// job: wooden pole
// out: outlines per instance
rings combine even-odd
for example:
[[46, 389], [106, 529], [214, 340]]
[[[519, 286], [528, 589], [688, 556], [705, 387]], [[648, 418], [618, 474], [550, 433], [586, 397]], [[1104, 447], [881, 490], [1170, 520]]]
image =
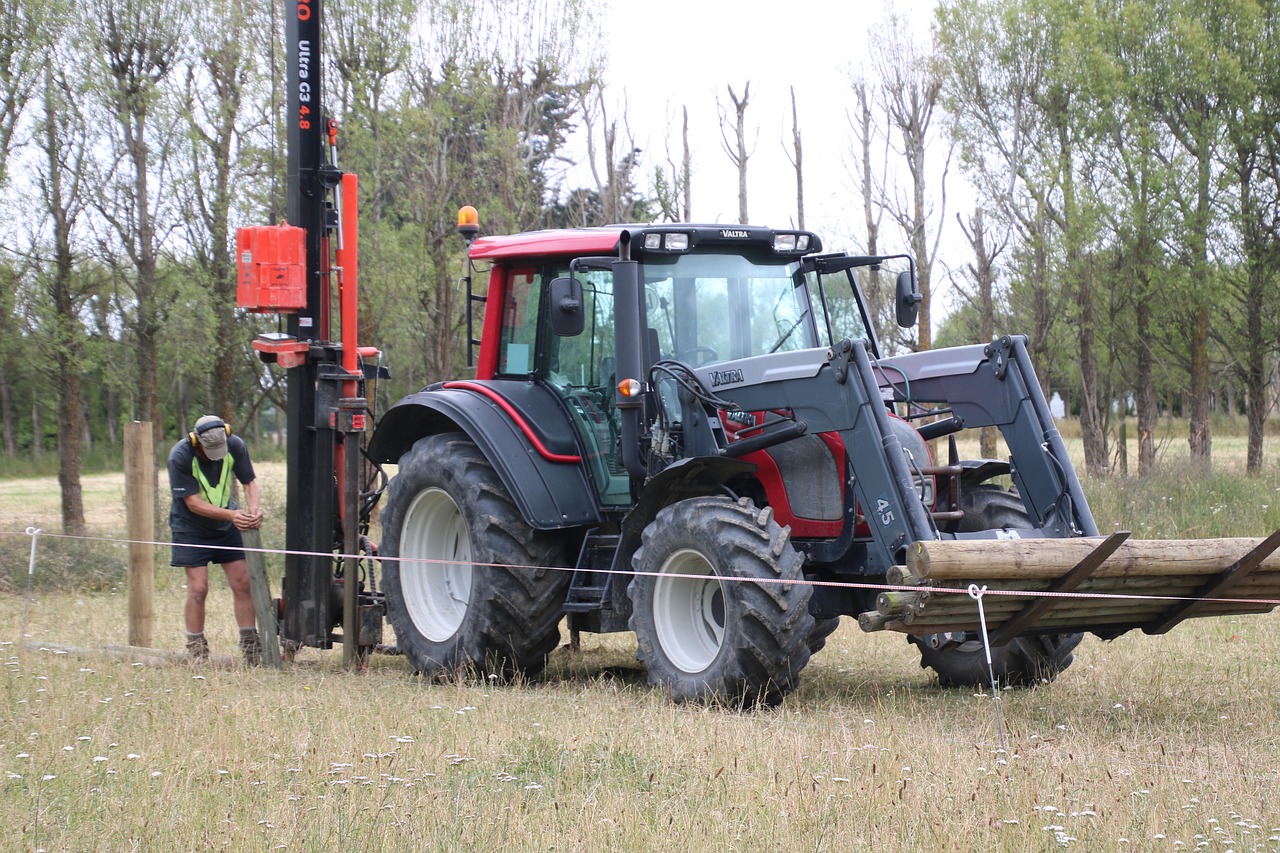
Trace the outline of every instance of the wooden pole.
[[358, 505], [360, 464], [361, 458], [357, 442], [357, 433], [350, 432], [343, 435], [343, 458], [345, 465], [345, 476], [343, 502], [344, 551], [343, 606], [343, 666], [349, 669], [359, 669], [363, 664], [359, 653], [360, 623], [357, 592], [359, 577], [358, 561], [359, 545]]
[[278, 624], [271, 594], [270, 584], [265, 564], [265, 555], [260, 551], [261, 545], [261, 537], [259, 529], [250, 529], [242, 531], [249, 577], [257, 624], [262, 645], [262, 664], [269, 668], [281, 668], [280, 646], [278, 640]]
[[151, 423], [134, 421], [125, 425], [126, 518], [129, 542], [128, 549], [128, 642], [130, 646], [149, 647], [152, 643], [154, 612], [153, 604], [154, 582], [154, 546], [149, 543], [155, 539], [155, 497], [156, 469]]
[[[1069, 538], [1059, 539], [926, 541], [912, 544], [908, 549], [907, 565], [911, 574], [921, 579], [980, 581], [999, 579], [1040, 580], [1060, 578], [1102, 543], [1099, 539]], [[1094, 572], [1093, 578], [1193, 575], [1207, 575], [1221, 573], [1259, 544], [1262, 539], [1164, 540], [1131, 540], [1126, 542]], [[1280, 572], [1279, 554], [1267, 558], [1254, 572], [1254, 576]]]

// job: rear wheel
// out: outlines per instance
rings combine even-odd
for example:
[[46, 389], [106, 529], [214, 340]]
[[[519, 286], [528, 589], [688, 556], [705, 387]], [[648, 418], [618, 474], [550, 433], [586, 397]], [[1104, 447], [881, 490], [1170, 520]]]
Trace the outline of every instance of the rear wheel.
[[[1017, 637], [1005, 645], [991, 648], [992, 669], [1000, 686], [1028, 686], [1051, 681], [1073, 662], [1073, 652], [1083, 638], [1083, 634], [1070, 633]], [[992, 686], [980, 633], [974, 631], [949, 635], [909, 636], [908, 640], [920, 648], [922, 668], [933, 668], [942, 687]], [[980, 485], [966, 491], [961, 507], [964, 513], [959, 529], [963, 531], [1002, 529], [1028, 529], [1033, 526], [1017, 493], [994, 485]]]
[[399, 462], [399, 472], [389, 485], [387, 505], [382, 516], [384, 538], [380, 552], [384, 561], [384, 581], [389, 617], [400, 648], [417, 671], [435, 676], [474, 667], [478, 672], [503, 675], [538, 673], [559, 640], [558, 624], [570, 573], [542, 567], [555, 565], [561, 555], [559, 538], [531, 529], [520, 515], [489, 461], [464, 434], [454, 433], [421, 438]]
[[642, 544], [632, 559], [636, 576], [628, 587], [634, 610], [630, 625], [638, 640], [637, 658], [645, 664], [650, 685], [665, 687], [677, 702], [718, 703], [738, 707], [776, 704], [796, 686], [810, 655], [808, 642], [815, 624], [808, 607], [813, 588], [801, 582], [803, 558], [789, 543], [789, 530], [778, 526], [770, 508], [760, 509], [745, 498], [736, 503], [721, 497], [698, 497], [665, 507], [643, 532]]

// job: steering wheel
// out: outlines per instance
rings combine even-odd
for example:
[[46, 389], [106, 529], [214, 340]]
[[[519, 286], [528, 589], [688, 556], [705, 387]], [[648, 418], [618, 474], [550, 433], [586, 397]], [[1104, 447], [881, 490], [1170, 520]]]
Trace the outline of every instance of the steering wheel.
[[[714, 348], [707, 346], [696, 346], [679, 353], [674, 358], [697, 367], [719, 360], [718, 352]], [[694, 360], [694, 356], [703, 355], [707, 357], [700, 360]]]

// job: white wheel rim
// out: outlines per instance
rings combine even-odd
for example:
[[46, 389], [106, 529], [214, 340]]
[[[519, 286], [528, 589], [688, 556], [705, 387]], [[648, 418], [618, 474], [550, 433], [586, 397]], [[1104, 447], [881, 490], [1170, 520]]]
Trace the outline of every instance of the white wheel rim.
[[[653, 601], [655, 629], [662, 650], [673, 665], [687, 673], [701, 673], [715, 660], [723, 644], [726, 620], [724, 591], [712, 565], [701, 553], [692, 549], [682, 549], [670, 555], [660, 569], [661, 575], [655, 581]], [[699, 577], [668, 577], [668, 575], [693, 575]]]
[[472, 585], [472, 553], [468, 528], [460, 510], [452, 498], [443, 489], [431, 488], [419, 493], [406, 512], [401, 531], [400, 554], [400, 572], [402, 599], [413, 624], [429, 641], [440, 642], [452, 639], [465, 619]]

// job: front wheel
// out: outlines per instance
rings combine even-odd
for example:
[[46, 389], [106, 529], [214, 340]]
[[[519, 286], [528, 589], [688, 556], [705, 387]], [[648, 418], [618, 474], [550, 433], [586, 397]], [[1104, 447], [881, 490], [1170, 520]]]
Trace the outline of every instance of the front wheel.
[[519, 514], [491, 464], [465, 434], [453, 433], [424, 437], [399, 461], [399, 471], [388, 487], [388, 502], [382, 516], [384, 538], [381, 548], [388, 613], [399, 647], [417, 671], [432, 675], [450, 674], [467, 669], [504, 676], [538, 673], [558, 643], [561, 609], [570, 574], [553, 568], [562, 556], [558, 538], [530, 527]]
[[[1005, 645], [992, 648], [992, 669], [1000, 686], [1028, 687], [1051, 681], [1072, 663], [1074, 650], [1083, 638], [1081, 633], [1017, 637]], [[931, 638], [908, 637], [921, 650], [921, 668], [932, 668], [937, 672], [940, 687], [992, 686], [982, 643], [978, 632], [967, 632], [958, 642], [940, 643], [938, 648], [932, 647]]]
[[[1019, 636], [1005, 645], [992, 648], [992, 669], [1000, 686], [1029, 686], [1053, 680], [1074, 661], [1073, 652], [1083, 638], [1082, 633]], [[966, 632], [960, 636], [934, 635], [923, 637], [909, 636], [908, 640], [920, 648], [922, 668], [931, 668], [937, 671], [940, 687], [993, 686], [979, 632]], [[989, 484], [983, 484], [965, 491], [961, 509], [965, 513], [958, 529], [965, 532], [999, 529], [1028, 529], [1034, 527], [1017, 492]]]
[[635, 576], [628, 589], [634, 609], [630, 625], [638, 640], [637, 658], [645, 664], [650, 685], [665, 687], [676, 702], [715, 703], [739, 707], [776, 704], [798, 684], [799, 674], [809, 660], [814, 621], [808, 607], [813, 588], [803, 582], [803, 558], [789, 543], [789, 529], [778, 526], [770, 508], [760, 509], [744, 498], [736, 503], [718, 496], [688, 499], [664, 508], [642, 533], [642, 544], [632, 559]]

